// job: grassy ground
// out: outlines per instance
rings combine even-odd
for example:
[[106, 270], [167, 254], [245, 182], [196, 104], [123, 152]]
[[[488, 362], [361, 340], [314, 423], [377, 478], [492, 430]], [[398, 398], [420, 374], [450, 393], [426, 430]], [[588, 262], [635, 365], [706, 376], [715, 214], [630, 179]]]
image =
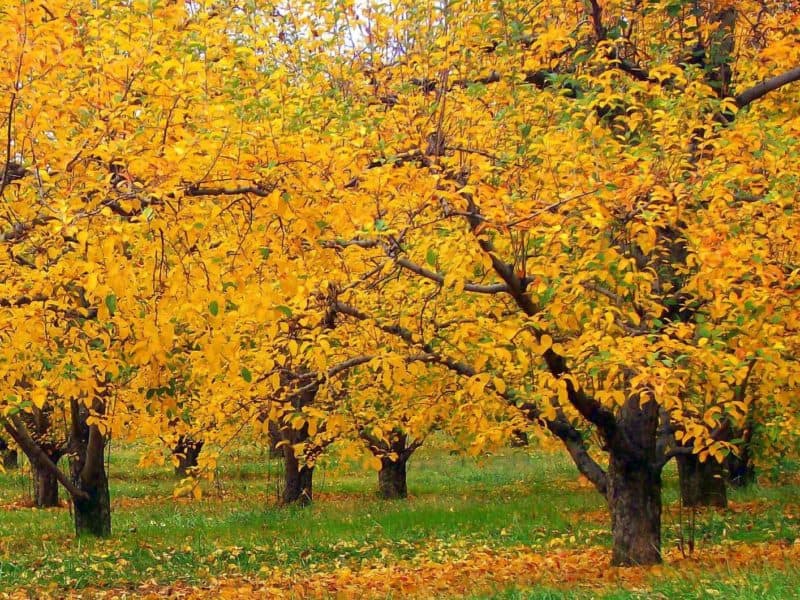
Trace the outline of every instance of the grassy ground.
[[[91, 596], [110, 589], [121, 594], [169, 586], [207, 586], [210, 581], [286, 577], [313, 578], [317, 572], [345, 573], [378, 565], [407, 565], [416, 578], [430, 565], [468, 565], [480, 559], [495, 571], [521, 553], [531, 553], [529, 566], [541, 558], [549, 569], [581, 574], [584, 567], [607, 571], [610, 522], [598, 493], [578, 481], [573, 467], [563, 455], [507, 450], [475, 460], [423, 448], [409, 466], [410, 499], [386, 503], [374, 498], [375, 474], [333, 465], [316, 473], [316, 503], [307, 510], [275, 507], [280, 465], [257, 452], [232, 456], [221, 470], [218, 484], [209, 487], [201, 501], [171, 499], [175, 480], [168, 468], [137, 469], [137, 449], [128, 448], [112, 453], [110, 471], [114, 505], [112, 541], [75, 540], [67, 508], [38, 511], [23, 506], [30, 484], [22, 473], [0, 475], [0, 594], [25, 589], [33, 595], [48, 593], [58, 596], [75, 589]], [[532, 584], [517, 588], [487, 572], [486, 581], [474, 581], [474, 588], [438, 590], [435, 595], [510, 598], [688, 598], [792, 598], [800, 587], [800, 565], [758, 559], [764, 549], [800, 546], [800, 484], [788, 482], [732, 492], [731, 510], [698, 512], [692, 529], [690, 515], [677, 512], [675, 472], [667, 471], [663, 543], [670, 559], [684, 565], [678, 546], [687, 549], [690, 536], [695, 539], [694, 557], [711, 556], [697, 568], [667, 567], [600, 584], [581, 576], [573, 582], [521, 577]], [[753, 560], [741, 560], [750, 551]]]

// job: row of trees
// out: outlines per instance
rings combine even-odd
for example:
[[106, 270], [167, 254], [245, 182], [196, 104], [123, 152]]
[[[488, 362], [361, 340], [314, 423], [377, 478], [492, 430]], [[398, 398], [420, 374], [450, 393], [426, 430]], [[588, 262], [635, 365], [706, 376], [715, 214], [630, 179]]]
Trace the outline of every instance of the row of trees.
[[[6, 318], [0, 328], [0, 426], [33, 463], [57, 479], [73, 498], [78, 532], [110, 533], [109, 491], [102, 454], [110, 438], [128, 436], [225, 447], [247, 427], [276, 440], [300, 490], [309, 489], [314, 459], [341, 435], [365, 441], [388, 469], [383, 484], [399, 479], [403, 460], [433, 427], [446, 426], [473, 449], [498, 441], [527, 422], [555, 436], [610, 506], [614, 565], [660, 562], [661, 471], [676, 456], [685, 480], [715, 481], [722, 465], [746, 478], [755, 431], [774, 451], [797, 447], [799, 260], [796, 247], [800, 22], [794, 2], [706, 0], [531, 2], [449, 1], [232, 3], [138, 0], [122, 3], [51, 0], [0, 11], [1, 93], [6, 98], [0, 300]], [[72, 456], [69, 477], [55, 467], [65, 450]], [[203, 452], [200, 466], [213, 466], [215, 454]]]

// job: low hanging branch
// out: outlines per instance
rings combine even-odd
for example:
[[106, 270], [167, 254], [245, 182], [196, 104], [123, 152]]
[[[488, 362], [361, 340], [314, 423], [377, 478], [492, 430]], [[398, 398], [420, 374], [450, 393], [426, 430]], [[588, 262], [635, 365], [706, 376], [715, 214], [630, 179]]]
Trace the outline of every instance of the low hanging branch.
[[[580, 472], [590, 480], [604, 497], [607, 492], [607, 476], [604, 470], [589, 454], [581, 433], [569, 423], [561, 407], [556, 405], [556, 418], [546, 418], [537, 406], [527, 402], [518, 407], [516, 400], [520, 395], [507, 388], [501, 392], [490, 380], [486, 386], [512, 406], [519, 408], [528, 419], [543, 422], [550, 432], [562, 441]], [[399, 325], [381, 323], [367, 314], [353, 306], [337, 301], [332, 307], [334, 311], [350, 316], [360, 321], [371, 320], [381, 330], [391, 335], [399, 337], [408, 345], [420, 347], [425, 353], [407, 357], [407, 362], [422, 362], [440, 365], [461, 376], [472, 377], [478, 374], [477, 370], [471, 365], [442, 355], [436, 352], [431, 344], [420, 339], [407, 329]]]
[[75, 485], [52, 461], [47, 455], [31, 437], [24, 424], [16, 413], [7, 418], [0, 416], [0, 421], [3, 425], [6, 431], [25, 453], [25, 454], [44, 466], [53, 473], [56, 478], [73, 497], [86, 500], [90, 496], [84, 491], [79, 489]]

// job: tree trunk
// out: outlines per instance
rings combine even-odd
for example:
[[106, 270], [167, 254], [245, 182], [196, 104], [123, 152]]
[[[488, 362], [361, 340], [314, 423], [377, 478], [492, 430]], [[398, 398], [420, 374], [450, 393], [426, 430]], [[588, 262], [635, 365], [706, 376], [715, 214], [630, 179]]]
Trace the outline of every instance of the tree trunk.
[[281, 500], [284, 505], [293, 504], [298, 504], [301, 506], [305, 506], [311, 503], [313, 496], [313, 468], [303, 464], [295, 457], [293, 448], [290, 446], [283, 446], [285, 475], [284, 486]]
[[616, 457], [610, 456], [608, 475], [608, 501], [611, 512], [613, 545], [612, 564], [616, 566], [629, 566], [657, 564], [661, 562], [661, 492], [662, 486], [660, 470], [638, 461]]
[[653, 400], [642, 404], [638, 395], [632, 394], [617, 412], [617, 429], [609, 440], [609, 463], [607, 477], [607, 498], [611, 514], [613, 547], [612, 552], [612, 565], [622, 566], [651, 565], [661, 563], [661, 540], [662, 482], [661, 478], [662, 464], [657, 458], [659, 410], [658, 406]]
[[[71, 471], [74, 485], [88, 497], [73, 496], [75, 529], [78, 536], [87, 535], [98, 537], [109, 537], [111, 533], [111, 517], [110, 494], [104, 459], [106, 441], [98, 425], [89, 425], [87, 421], [89, 414], [89, 410], [75, 399], [71, 404], [72, 419], [71, 444], [72, 450]], [[95, 411], [102, 413], [102, 406], [95, 405]]]
[[738, 488], [750, 486], [755, 483], [756, 479], [755, 467], [750, 459], [749, 453], [744, 449], [741, 456], [729, 455], [726, 460], [728, 484]]
[[95, 477], [89, 479], [81, 478], [78, 487], [89, 495], [88, 499], [74, 498], [74, 515], [76, 534], [79, 536], [88, 534], [97, 537], [109, 537], [111, 533], [111, 520], [110, 495], [107, 477], [104, 468], [96, 473]]
[[180, 436], [175, 448], [173, 450], [173, 455], [178, 459], [178, 463], [175, 468], [175, 474], [180, 477], [186, 477], [197, 467], [199, 456], [204, 444], [202, 440], [195, 440], [188, 436]]
[[14, 450], [6, 450], [2, 452], [3, 468], [6, 470], [14, 470], [18, 468], [18, 452], [15, 448]]
[[682, 455], [676, 458], [678, 466], [681, 496], [683, 505], [689, 507], [705, 506], [726, 507], [727, 503], [726, 488], [722, 465], [715, 460], [711, 459], [701, 462], [696, 454]]
[[[31, 461], [31, 467], [33, 476], [34, 498], [34, 504], [38, 508], [58, 507], [59, 497], [58, 481], [55, 474], [52, 469], [48, 466], [37, 461]], [[57, 464], [59, 457], [51, 457], [53, 464]]]
[[381, 458], [381, 468], [378, 474], [379, 492], [380, 497], [384, 499], [399, 499], [407, 497], [407, 489], [406, 468], [407, 458], [401, 456], [398, 460], [394, 461], [387, 457]]

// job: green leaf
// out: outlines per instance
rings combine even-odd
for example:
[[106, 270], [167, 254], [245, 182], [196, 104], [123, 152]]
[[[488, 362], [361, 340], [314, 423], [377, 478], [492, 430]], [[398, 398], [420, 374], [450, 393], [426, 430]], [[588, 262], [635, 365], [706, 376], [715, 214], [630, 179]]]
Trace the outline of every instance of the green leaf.
[[426, 256], [426, 262], [431, 266], [435, 266], [438, 256], [437, 252], [432, 248], [428, 248]]
[[219, 306], [218, 302], [215, 300], [210, 302], [208, 307], [210, 312], [212, 316], [217, 316], [219, 312]]
[[247, 383], [251, 383], [252, 381], [252, 373], [248, 369], [243, 367], [241, 370], [241, 376]]
[[110, 315], [114, 315], [116, 311], [117, 305], [117, 299], [114, 293], [110, 293], [105, 298], [105, 304], [109, 311]]
[[284, 314], [285, 316], [290, 317], [293, 315], [292, 310], [288, 307], [284, 305], [282, 305], [277, 307], [277, 311], [278, 310]]

